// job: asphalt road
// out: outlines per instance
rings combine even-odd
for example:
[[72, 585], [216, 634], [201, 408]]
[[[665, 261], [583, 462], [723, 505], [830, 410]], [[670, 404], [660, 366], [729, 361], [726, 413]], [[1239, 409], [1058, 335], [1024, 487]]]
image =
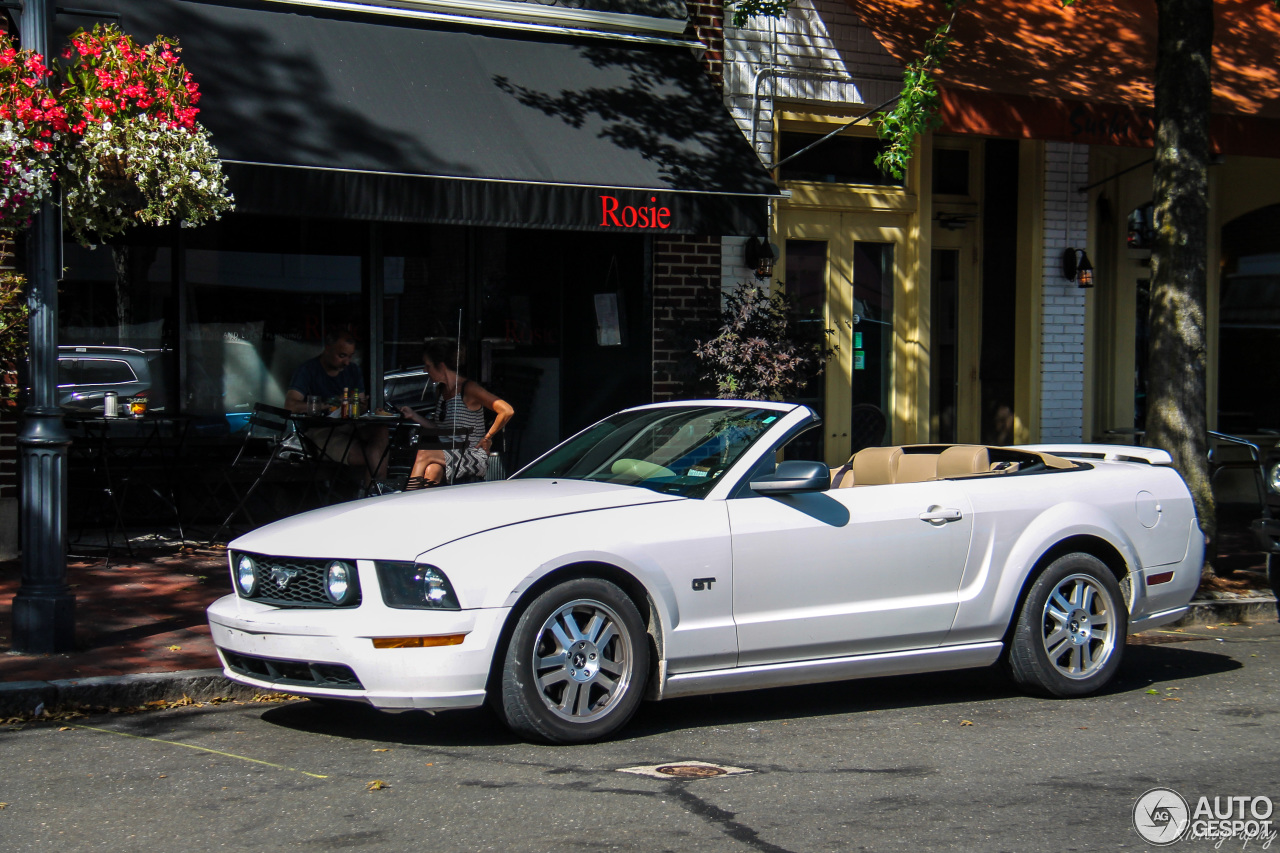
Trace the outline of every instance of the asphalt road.
[[[874, 680], [646, 704], [621, 740], [579, 747], [536, 746], [516, 741], [486, 712], [382, 714], [364, 709], [338, 710], [306, 701], [214, 706], [33, 724], [0, 730], [0, 851], [396, 850], [463, 851], [792, 851], [873, 850], [1050, 851], [1152, 849], [1131, 826], [1134, 801], [1154, 786], [1172, 787], [1194, 807], [1199, 797], [1280, 797], [1280, 709], [1275, 700], [1280, 668], [1280, 626], [1269, 624], [1155, 634], [1160, 643], [1129, 645], [1121, 677], [1106, 694], [1068, 702], [1028, 698], [1014, 692], [996, 670]], [[647, 777], [619, 770], [686, 760], [713, 762], [751, 772], [691, 780]], [[1181, 841], [1166, 850], [1213, 850], [1211, 841]], [[1228, 840], [1219, 850], [1240, 850], [1241, 842]]]

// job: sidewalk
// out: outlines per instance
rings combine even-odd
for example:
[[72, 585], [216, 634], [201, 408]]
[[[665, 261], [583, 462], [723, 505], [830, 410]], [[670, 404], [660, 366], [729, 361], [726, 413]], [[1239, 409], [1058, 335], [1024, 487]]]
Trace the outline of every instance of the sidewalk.
[[[45, 709], [138, 707], [149, 702], [229, 696], [250, 697], [256, 692], [224, 680], [205, 617], [205, 607], [232, 589], [223, 546], [183, 546], [176, 542], [134, 540], [134, 558], [114, 552], [111, 560], [68, 558], [68, 579], [76, 598], [77, 643], [74, 652], [50, 655], [21, 655], [10, 651], [12, 598], [20, 586], [21, 568], [17, 561], [0, 563], [0, 719], [28, 715], [43, 702]], [[1226, 542], [1233, 550], [1222, 562], [1238, 571], [1232, 578], [1219, 580], [1213, 589], [1202, 590], [1183, 625], [1277, 620], [1276, 601], [1266, 583], [1263, 557], [1243, 539]]]
[[129, 707], [156, 700], [241, 695], [246, 692], [223, 679], [206, 620], [205, 608], [215, 599], [231, 591], [224, 548], [135, 540], [133, 557], [114, 551], [110, 560], [68, 557], [68, 581], [76, 598], [76, 649], [63, 654], [23, 655], [11, 651], [12, 598], [20, 586], [21, 568], [19, 561], [0, 562], [0, 717], [28, 714], [42, 702], [47, 709], [72, 706]]

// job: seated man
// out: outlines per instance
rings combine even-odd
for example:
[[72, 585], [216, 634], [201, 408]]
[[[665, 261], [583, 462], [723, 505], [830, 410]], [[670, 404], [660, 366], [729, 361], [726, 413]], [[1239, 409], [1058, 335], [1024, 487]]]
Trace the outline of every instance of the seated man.
[[[292, 376], [285, 400], [285, 408], [294, 413], [307, 413], [308, 398], [314, 396], [329, 404], [339, 402], [345, 390], [357, 391], [361, 411], [367, 411], [368, 400], [361, 371], [351, 360], [356, 350], [356, 341], [350, 332], [340, 331], [326, 334], [324, 350], [316, 357], [302, 363]], [[384, 426], [334, 420], [333, 425], [309, 425], [306, 430], [307, 439], [323, 450], [327, 457], [360, 468], [365, 485], [373, 477], [381, 478], [384, 474], [387, 431]]]

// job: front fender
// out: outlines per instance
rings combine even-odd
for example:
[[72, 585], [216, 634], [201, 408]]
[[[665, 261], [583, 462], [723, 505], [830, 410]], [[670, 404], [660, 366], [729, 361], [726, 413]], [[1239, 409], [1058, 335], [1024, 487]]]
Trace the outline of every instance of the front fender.
[[[566, 567], [587, 562], [612, 565], [636, 578], [651, 598], [659, 619], [664, 651], [673, 671], [735, 665], [737, 651], [736, 630], [732, 617], [732, 585], [729, 528], [724, 502], [683, 500], [671, 502], [619, 508], [569, 517], [547, 518], [479, 533], [428, 551], [419, 558], [440, 568], [449, 577], [463, 607], [512, 607], [533, 584]], [[715, 583], [695, 589], [693, 579], [715, 578]]]

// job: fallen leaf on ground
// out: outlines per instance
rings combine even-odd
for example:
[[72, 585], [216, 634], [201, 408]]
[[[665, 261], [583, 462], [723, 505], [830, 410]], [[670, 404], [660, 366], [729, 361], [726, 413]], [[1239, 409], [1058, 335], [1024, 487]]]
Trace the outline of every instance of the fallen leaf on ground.
[[168, 647], [169, 651], [175, 652], [182, 651], [182, 647], [179, 645], [172, 645]]
[[1150, 689], [1145, 692], [1150, 695], [1159, 695], [1159, 690], [1155, 689]]
[[386, 748], [376, 748], [372, 750], [375, 752], [387, 752], [390, 750]]
[[1183, 701], [1182, 698], [1178, 697], [1169, 696], [1163, 698], [1163, 701]]
[[972, 726], [975, 724], [969, 720], [960, 720], [960, 726]]
[[367, 783], [366, 789], [370, 791], [375, 791], [385, 789], [390, 787], [389, 784], [382, 780], [374, 780]]
[[71, 731], [72, 727], [67, 726], [63, 726], [58, 728], [59, 733], [60, 732]]
[[9, 804], [5, 802], [0, 802], [0, 810], [6, 809]]

